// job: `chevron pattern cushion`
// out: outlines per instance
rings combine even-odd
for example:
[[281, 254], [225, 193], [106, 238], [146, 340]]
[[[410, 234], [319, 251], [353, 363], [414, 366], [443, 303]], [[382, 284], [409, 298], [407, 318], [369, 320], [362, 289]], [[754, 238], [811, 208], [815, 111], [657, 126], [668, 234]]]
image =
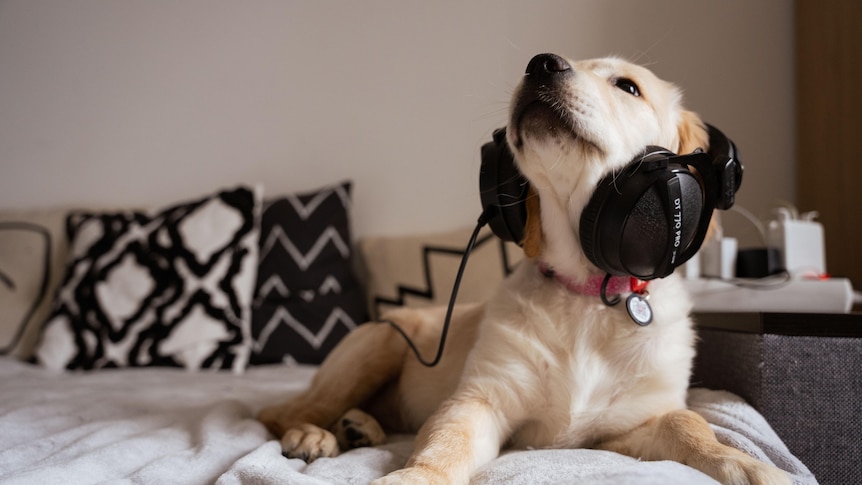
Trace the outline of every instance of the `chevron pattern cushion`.
[[254, 342], [251, 364], [292, 363], [318, 364], [347, 333], [367, 318], [364, 294], [353, 271], [349, 212], [351, 204], [350, 183], [346, 182], [307, 193], [290, 195], [265, 201], [262, 219], [257, 287], [253, 307], [252, 330]]
[[256, 271], [259, 231], [260, 191], [241, 187], [171, 206], [155, 212], [133, 211], [102, 213], [73, 212], [68, 216], [69, 258], [67, 271], [54, 303], [53, 313], [45, 325], [36, 354], [40, 363], [52, 369], [87, 369], [134, 366], [182, 366], [192, 370], [203, 368], [228, 368], [238, 372], [245, 368], [250, 350], [250, 306]]

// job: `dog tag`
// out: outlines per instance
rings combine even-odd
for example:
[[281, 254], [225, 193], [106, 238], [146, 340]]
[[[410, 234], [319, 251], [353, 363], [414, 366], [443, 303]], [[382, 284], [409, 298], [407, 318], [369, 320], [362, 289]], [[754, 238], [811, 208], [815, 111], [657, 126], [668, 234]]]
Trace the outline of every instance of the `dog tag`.
[[641, 326], [646, 326], [650, 324], [652, 320], [652, 310], [647, 298], [648, 294], [633, 293], [626, 299], [626, 307], [629, 315], [635, 323]]

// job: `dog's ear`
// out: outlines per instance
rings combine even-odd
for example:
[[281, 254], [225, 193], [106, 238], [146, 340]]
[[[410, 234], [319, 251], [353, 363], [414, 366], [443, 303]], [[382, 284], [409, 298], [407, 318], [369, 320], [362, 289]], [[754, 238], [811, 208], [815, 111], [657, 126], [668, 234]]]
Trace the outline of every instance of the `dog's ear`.
[[525, 201], [527, 215], [524, 230], [524, 238], [521, 244], [527, 258], [533, 259], [537, 257], [541, 254], [542, 244], [542, 232], [541, 225], [540, 204], [538, 195], [531, 186]]
[[687, 154], [692, 153], [696, 148], [701, 148], [706, 152], [709, 148], [709, 135], [705, 124], [697, 114], [691, 111], [684, 110], [681, 115], [678, 126], [679, 144], [675, 152], [679, 154]]

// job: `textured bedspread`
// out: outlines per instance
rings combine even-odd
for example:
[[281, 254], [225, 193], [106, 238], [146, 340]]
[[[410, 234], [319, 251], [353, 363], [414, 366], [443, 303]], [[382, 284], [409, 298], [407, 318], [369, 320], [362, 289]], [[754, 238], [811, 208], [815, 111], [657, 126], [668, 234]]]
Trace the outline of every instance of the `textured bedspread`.
[[[320, 459], [311, 464], [281, 457], [279, 445], [254, 418], [257, 410], [305, 387], [316, 368], [275, 366], [252, 368], [243, 375], [224, 373], [189, 373], [180, 369], [129, 369], [58, 375], [3, 357], [0, 361], [0, 483], [21, 484], [135, 483], [150, 484], [296, 484], [365, 483], [403, 465], [412, 449], [412, 435], [393, 436], [385, 446], [353, 450], [331, 459]], [[673, 462], [643, 462], [613, 453], [593, 450], [533, 450], [508, 451], [478, 471], [471, 482], [478, 484], [576, 484], [715, 484], [713, 480], [690, 468]], [[817, 483], [808, 470], [790, 454], [762, 417], [733, 394], [693, 388], [689, 396], [690, 406], [711, 422], [720, 440], [788, 470], [799, 484]]]

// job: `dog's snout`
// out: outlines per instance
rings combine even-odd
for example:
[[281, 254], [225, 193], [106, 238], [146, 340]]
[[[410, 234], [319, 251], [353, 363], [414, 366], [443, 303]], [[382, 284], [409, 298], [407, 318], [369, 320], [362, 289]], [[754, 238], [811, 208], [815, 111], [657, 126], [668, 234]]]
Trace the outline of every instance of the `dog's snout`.
[[523, 142], [525, 136], [531, 135], [541, 138], [558, 133], [557, 127], [564, 131], [574, 133], [569, 112], [569, 84], [575, 74], [575, 68], [562, 57], [549, 53], [535, 55], [528, 63], [523, 81], [519, 87], [512, 110], [508, 133], [511, 145], [518, 149]]
[[572, 68], [568, 62], [561, 57], [554, 54], [547, 53], [537, 55], [531, 59], [526, 70], [526, 75], [540, 79], [572, 72]]

